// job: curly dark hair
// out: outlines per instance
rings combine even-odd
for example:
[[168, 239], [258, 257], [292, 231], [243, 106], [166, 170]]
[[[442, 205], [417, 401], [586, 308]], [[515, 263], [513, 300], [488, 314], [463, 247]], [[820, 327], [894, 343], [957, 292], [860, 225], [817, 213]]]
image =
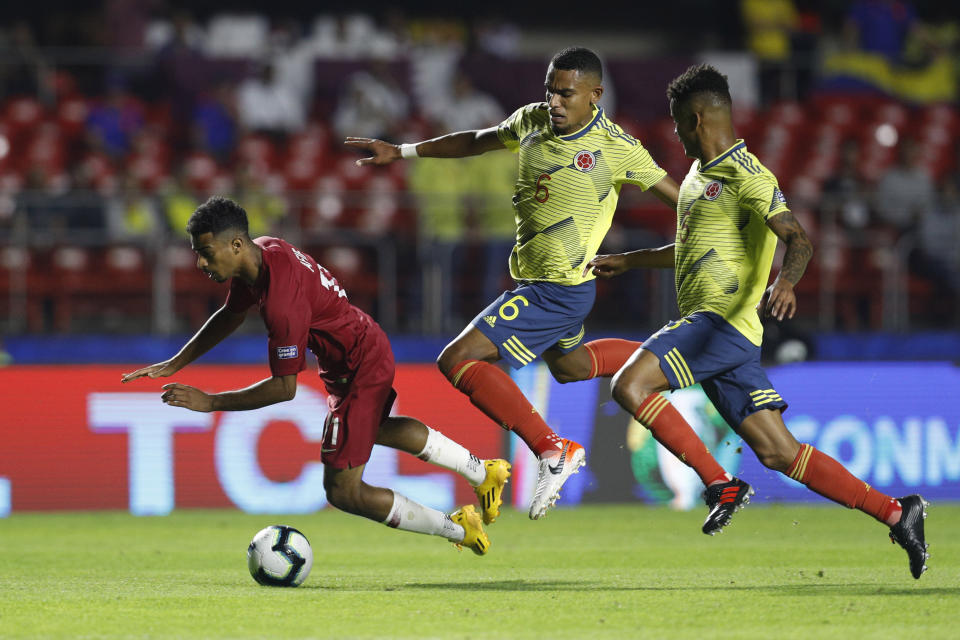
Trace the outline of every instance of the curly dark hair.
[[550, 63], [554, 69], [561, 70], [574, 70], [582, 74], [595, 74], [601, 81], [603, 76], [602, 68], [602, 64], [597, 54], [588, 48], [580, 47], [567, 47], [555, 54]]
[[220, 196], [213, 196], [195, 210], [188, 221], [186, 229], [189, 234], [195, 237], [207, 233], [218, 235], [221, 231], [236, 230], [248, 235], [248, 221], [246, 212], [240, 205], [228, 198]]
[[683, 73], [671, 81], [667, 89], [667, 99], [680, 105], [696, 94], [707, 93], [729, 106], [732, 102], [727, 77], [719, 72], [715, 67], [707, 64], [698, 64], [690, 67]]

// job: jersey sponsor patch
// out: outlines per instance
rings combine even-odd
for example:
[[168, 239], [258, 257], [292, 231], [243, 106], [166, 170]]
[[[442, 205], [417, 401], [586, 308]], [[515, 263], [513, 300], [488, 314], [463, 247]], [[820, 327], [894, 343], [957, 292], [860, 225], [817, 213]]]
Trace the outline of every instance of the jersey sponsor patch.
[[298, 345], [292, 345], [290, 346], [276, 347], [277, 355], [278, 359], [293, 359], [298, 357]]
[[578, 170], [585, 173], [593, 169], [596, 164], [596, 159], [593, 153], [586, 150], [582, 150], [577, 153], [574, 159], [574, 167]]
[[774, 188], [772, 200], [769, 211], [772, 211], [777, 208], [781, 205], [786, 205], [786, 200], [784, 195], [779, 188]]
[[706, 200], [713, 201], [721, 195], [723, 189], [723, 185], [720, 181], [714, 180], [709, 183], [705, 186], [703, 196]]

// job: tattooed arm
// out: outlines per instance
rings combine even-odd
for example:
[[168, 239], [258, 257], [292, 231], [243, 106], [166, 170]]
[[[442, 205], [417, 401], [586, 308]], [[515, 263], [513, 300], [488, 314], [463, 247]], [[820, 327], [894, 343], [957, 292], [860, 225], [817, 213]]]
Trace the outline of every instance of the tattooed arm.
[[796, 310], [796, 297], [793, 290], [794, 285], [800, 280], [813, 253], [813, 247], [803, 228], [790, 211], [784, 211], [769, 219], [766, 223], [786, 245], [786, 249], [779, 275], [765, 292], [757, 308], [763, 317], [774, 317], [780, 320], [793, 317]]

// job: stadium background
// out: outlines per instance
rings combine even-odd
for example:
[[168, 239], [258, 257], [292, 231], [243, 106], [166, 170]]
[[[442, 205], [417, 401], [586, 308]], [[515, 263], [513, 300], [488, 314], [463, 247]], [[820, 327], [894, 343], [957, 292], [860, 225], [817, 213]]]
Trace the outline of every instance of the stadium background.
[[[530, 459], [445, 382], [430, 363], [445, 343], [504, 286], [512, 220], [509, 205], [515, 157], [505, 153], [460, 161], [418, 161], [360, 170], [340, 143], [344, 135], [373, 135], [400, 142], [494, 124], [518, 106], [541, 99], [546, 60], [569, 43], [594, 47], [605, 60], [605, 107], [678, 181], [688, 168], [665, 107], [665, 83], [692, 62], [709, 61], [731, 76], [738, 133], [780, 180], [792, 209], [808, 229], [817, 251], [798, 292], [800, 308], [794, 321], [766, 325], [765, 353], [773, 382], [790, 404], [788, 427], [887, 493], [955, 500], [960, 486], [960, 412], [956, 400], [960, 266], [960, 114], [957, 109], [958, 19], [943, 2], [900, 3], [888, 19], [847, 2], [676, 2], [611, 26], [608, 17], [490, 5], [480, 14], [369, 2], [363, 14], [340, 14], [300, 2], [232, 3], [228, 12], [219, 3], [110, 0], [89, 11], [64, 2], [4, 8], [0, 63], [0, 324], [2, 328], [0, 512], [123, 508], [137, 514], [164, 514], [177, 507], [231, 507], [253, 512], [307, 513], [325, 505], [318, 470], [322, 391], [308, 371], [296, 401], [255, 412], [209, 416], [171, 409], [158, 402], [159, 382], [121, 388], [120, 373], [170, 356], [223, 299], [224, 291], [197, 274], [182, 227], [195, 206], [213, 192], [234, 195], [250, 212], [255, 233], [278, 234], [310, 252], [342, 281], [355, 304], [374, 314], [392, 336], [398, 357], [399, 411], [416, 415], [487, 456], [508, 455], [516, 465], [511, 501], [525, 506], [532, 481]], [[603, 380], [560, 387], [543, 368], [533, 365], [513, 375], [558, 432], [589, 444], [591, 466], [568, 485], [562, 502], [667, 502], [684, 509], [696, 502], [696, 481], [665, 458], [611, 402]], [[675, 314], [671, 273], [636, 273], [602, 284], [587, 336], [645, 337]], [[818, 499], [759, 466], [693, 389], [673, 396], [724, 464], [755, 481], [761, 501]], [[267, 375], [260, 319], [252, 316], [239, 333], [175, 379], [214, 390], [240, 387]], [[378, 450], [366, 477], [443, 509], [472, 498], [464, 484], [420, 462]], [[669, 242], [675, 217], [651, 198], [627, 188], [603, 250], [614, 251]], [[697, 17], [697, 37], [675, 18], [677, 7]]]

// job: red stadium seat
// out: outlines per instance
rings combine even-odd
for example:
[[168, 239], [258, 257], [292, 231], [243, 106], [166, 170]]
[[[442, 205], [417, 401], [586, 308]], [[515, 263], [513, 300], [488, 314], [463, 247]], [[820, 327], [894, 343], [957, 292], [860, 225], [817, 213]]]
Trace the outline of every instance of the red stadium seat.
[[52, 122], [46, 122], [38, 125], [26, 144], [22, 167], [29, 167], [37, 165], [42, 166], [48, 173], [62, 171], [66, 169], [67, 152], [65, 143], [56, 124]]
[[65, 138], [72, 141], [82, 136], [86, 120], [89, 113], [89, 103], [82, 95], [74, 95], [61, 100], [57, 106], [56, 120]]
[[207, 192], [211, 190], [212, 185], [220, 172], [220, 169], [215, 159], [208, 153], [201, 151], [192, 151], [182, 160], [182, 164], [185, 177], [188, 183], [192, 188], [203, 192]]
[[[41, 331], [43, 326], [42, 309], [42, 300], [36, 296], [31, 297], [30, 285], [37, 282], [31, 282], [30, 270], [32, 261], [30, 252], [22, 247], [9, 246], [0, 248], [0, 316], [4, 317], [9, 316], [13, 313], [25, 312], [25, 320], [27, 329], [31, 331]], [[17, 299], [22, 295], [26, 305], [24, 309], [13, 306], [18, 304]]]
[[313, 230], [321, 230], [328, 229], [338, 226], [345, 211], [345, 184], [338, 176], [323, 176], [316, 181], [311, 202], [304, 210], [301, 222], [304, 229]]
[[244, 136], [236, 145], [236, 161], [253, 165], [258, 172], [265, 172], [277, 166], [278, 155], [273, 143], [270, 139], [265, 136], [254, 134]]

